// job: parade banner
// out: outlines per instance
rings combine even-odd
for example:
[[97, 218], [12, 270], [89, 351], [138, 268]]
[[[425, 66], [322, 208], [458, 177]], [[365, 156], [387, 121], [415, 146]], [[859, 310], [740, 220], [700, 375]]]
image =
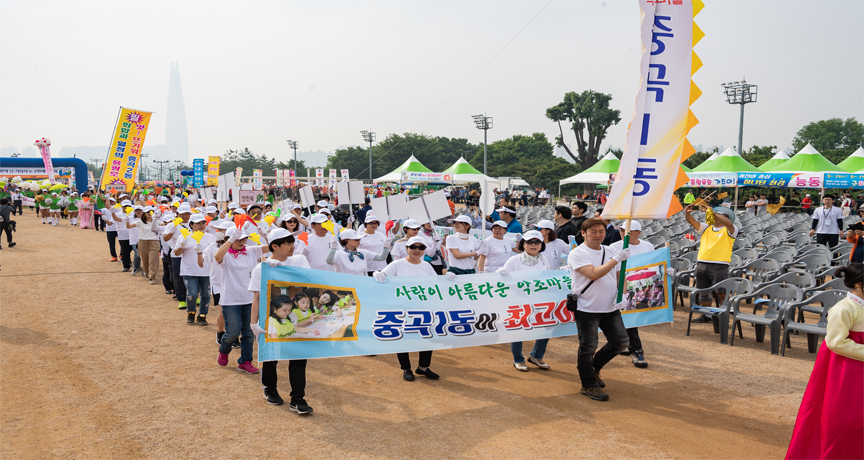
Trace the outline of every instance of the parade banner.
[[34, 144], [40, 151], [40, 154], [43, 160], [47, 177], [51, 184], [56, 184], [55, 174], [53, 168], [51, 160], [50, 149], [50, 139], [44, 138], [35, 141]]
[[737, 173], [687, 173], [690, 181], [682, 187], [699, 188], [735, 187], [737, 183], [738, 175]]
[[295, 170], [291, 169], [293, 170], [290, 170], [286, 171], [286, 175], [288, 178], [288, 182], [289, 186], [293, 187], [293, 186], [297, 185], [296, 174]]
[[242, 167], [237, 167], [235, 171], [235, 186], [240, 186], [241, 184], [241, 180], [243, 169]]
[[204, 159], [193, 159], [193, 187], [198, 188], [203, 187], [204, 181]]
[[335, 189], [337, 177], [337, 170], [335, 169], [330, 169], [329, 172], [329, 178], [328, 185], [331, 191]]
[[263, 171], [259, 169], [253, 169], [253, 178], [252, 183], [253, 189], [258, 190], [263, 190]]
[[207, 186], [218, 186], [219, 170], [221, 158], [217, 156], [209, 156], [208, 161]]
[[347, 182], [350, 180], [349, 177], [349, 170], [347, 169], [341, 169], [341, 175], [342, 181]]
[[128, 191], [133, 189], [140, 161], [140, 156], [152, 113], [121, 107], [120, 112], [107, 158], [105, 164], [100, 184], [101, 189], [107, 190], [116, 185], [121, 184], [125, 186]]
[[419, 172], [403, 171], [401, 174], [401, 181], [406, 182], [428, 182], [451, 181], [453, 176], [449, 173]]
[[[571, 312], [566, 307], [566, 296], [571, 290], [570, 272], [560, 270], [466, 275], [459, 275], [451, 282], [445, 276], [388, 277], [384, 283], [377, 283], [373, 278], [292, 267], [273, 267], [262, 263], [259, 324], [265, 332], [257, 337], [259, 361], [324, 358], [471, 347], [576, 335], [578, 331]], [[628, 269], [625, 299], [633, 299], [621, 304], [625, 327], [644, 326], [672, 321], [670, 280], [667, 274], [669, 251], [665, 248], [629, 258], [633, 269]], [[312, 321], [299, 321], [296, 325], [283, 319], [292, 312], [280, 302], [303, 293], [297, 304], [290, 307], [301, 310], [314, 309], [311, 304], [325, 306]]]
[[242, 207], [246, 207], [253, 204], [258, 203], [263, 203], [265, 200], [265, 196], [263, 191], [259, 190], [242, 190], [238, 192], [238, 204]]
[[316, 169], [316, 185], [319, 187], [323, 186], [323, 169]]
[[[823, 173], [812, 172], [800, 173], [738, 173], [738, 186], [765, 187], [788, 188], [808, 188], [819, 189], [823, 187]], [[847, 175], [839, 174], [838, 176], [849, 176]], [[846, 188], [845, 186], [839, 188]]]
[[695, 152], [686, 137], [690, 129], [699, 123], [688, 107], [702, 94], [690, 78], [701, 66], [701, 62], [692, 49], [704, 35], [692, 19], [703, 7], [701, 0], [677, 0], [666, 2], [651, 0], [640, 0], [639, 4], [642, 11], [641, 34], [642, 50], [640, 68], [640, 86], [637, 94], [635, 111], [629, 123], [627, 138], [616, 179], [602, 215], [606, 219], [646, 218], [663, 220], [682, 209], [673, 192], [689, 181], [680, 164]]
[[276, 186], [283, 186], [283, 173], [285, 170], [280, 169], [276, 169], [275, 172], [275, 178], [276, 178], [275, 182]]

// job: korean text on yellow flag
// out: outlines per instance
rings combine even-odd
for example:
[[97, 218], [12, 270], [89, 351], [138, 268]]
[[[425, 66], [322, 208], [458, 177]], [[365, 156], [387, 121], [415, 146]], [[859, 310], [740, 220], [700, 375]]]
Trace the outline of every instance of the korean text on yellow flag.
[[127, 191], [133, 190], [141, 155], [142, 148], [150, 121], [152, 113], [121, 107], [120, 115], [116, 124], [112, 141], [103, 171], [100, 186], [103, 190], [114, 188], [118, 190], [123, 188]]
[[642, 16], [641, 31], [642, 51], [640, 68], [641, 80], [634, 113], [629, 125], [626, 145], [609, 199], [603, 211], [603, 217], [608, 219], [637, 218], [663, 219], [682, 209], [672, 193], [689, 179], [679, 165], [695, 151], [686, 138], [690, 129], [698, 123], [689, 106], [702, 94], [691, 80], [692, 74], [702, 66], [701, 62], [692, 49], [704, 35], [692, 19], [703, 7], [701, 0], [639, 0]]

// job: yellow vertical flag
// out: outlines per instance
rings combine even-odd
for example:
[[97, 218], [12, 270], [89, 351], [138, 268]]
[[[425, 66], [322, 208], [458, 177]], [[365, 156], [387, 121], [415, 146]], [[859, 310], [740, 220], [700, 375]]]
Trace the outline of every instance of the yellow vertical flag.
[[121, 107], [106, 161], [103, 169], [100, 188], [104, 190], [112, 188], [119, 190], [131, 191], [133, 189], [141, 157], [142, 148], [150, 121], [152, 113], [128, 108]]

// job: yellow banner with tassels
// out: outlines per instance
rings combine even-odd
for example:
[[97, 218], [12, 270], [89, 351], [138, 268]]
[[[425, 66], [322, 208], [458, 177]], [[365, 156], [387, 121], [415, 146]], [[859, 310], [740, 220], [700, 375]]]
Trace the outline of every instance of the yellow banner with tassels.
[[693, 154], [694, 149], [685, 136], [699, 122], [690, 110], [690, 106], [702, 93], [690, 78], [703, 64], [692, 49], [704, 35], [693, 19], [704, 6], [701, 0], [640, 0], [642, 49], [640, 88], [636, 98], [636, 107], [629, 125], [626, 144], [609, 198], [602, 214], [605, 219], [643, 218], [664, 219], [682, 209], [672, 192], [689, 181], [680, 164]]

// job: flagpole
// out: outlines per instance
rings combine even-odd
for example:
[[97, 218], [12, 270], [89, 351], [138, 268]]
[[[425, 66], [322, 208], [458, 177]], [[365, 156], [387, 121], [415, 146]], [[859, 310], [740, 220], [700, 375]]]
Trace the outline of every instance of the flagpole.
[[[623, 260], [620, 265], [618, 285], [617, 294], [617, 299], [616, 303], [621, 303], [623, 296], [623, 291], [625, 282], [626, 274], [626, 260]], [[632, 219], [627, 218], [625, 226], [625, 235], [623, 241], [623, 249], [627, 249], [629, 247], [630, 233]]]

